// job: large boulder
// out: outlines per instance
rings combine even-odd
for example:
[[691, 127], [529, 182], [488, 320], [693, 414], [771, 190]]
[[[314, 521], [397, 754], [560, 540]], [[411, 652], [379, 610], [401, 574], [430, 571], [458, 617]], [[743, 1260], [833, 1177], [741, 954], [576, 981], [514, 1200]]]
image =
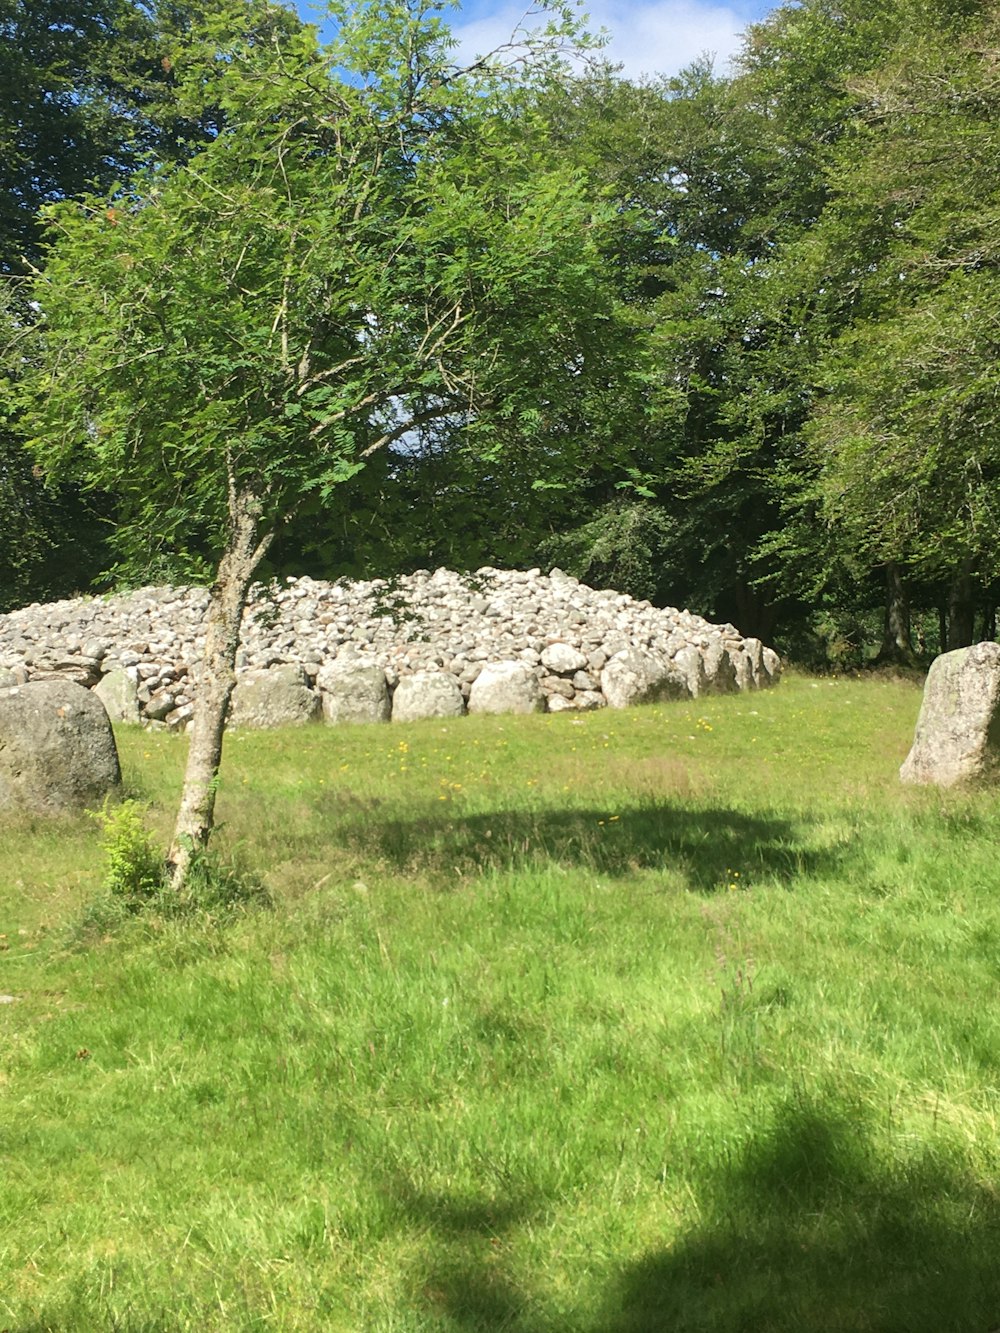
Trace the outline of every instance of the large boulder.
[[758, 638], [746, 637], [738, 649], [731, 650], [730, 655], [735, 668], [737, 688], [742, 692], [761, 688], [761, 678], [764, 673], [762, 656], [764, 646]]
[[546, 705], [537, 675], [521, 662], [505, 661], [486, 664], [471, 686], [468, 702], [468, 713], [501, 714], [524, 714], [542, 711]]
[[109, 717], [100, 699], [84, 687], [69, 681], [39, 681], [0, 690], [0, 810], [39, 813], [56, 813], [97, 806], [119, 787], [121, 777], [118, 757]]
[[320, 691], [324, 718], [331, 723], [387, 722], [391, 715], [391, 704], [385, 671], [375, 663], [356, 660], [335, 660], [322, 666], [317, 676], [317, 685]]
[[1000, 771], [1000, 643], [987, 642], [943, 654], [934, 660], [927, 677], [912, 748], [899, 774], [903, 782], [952, 786], [996, 777]]
[[626, 649], [615, 654], [608, 662], [601, 673], [601, 688], [609, 706], [613, 708], [625, 708], [640, 704], [668, 699], [679, 699], [689, 697], [689, 692], [683, 677], [666, 662], [640, 650]]
[[435, 717], [459, 717], [465, 712], [465, 702], [459, 686], [454, 677], [444, 671], [419, 671], [401, 678], [393, 694], [392, 709], [392, 722], [403, 722]]
[[703, 653], [693, 645], [687, 645], [676, 652], [673, 659], [674, 672], [683, 683], [685, 693], [694, 699], [700, 697], [707, 692], [709, 682]]
[[319, 696], [311, 689], [304, 671], [300, 666], [287, 664], [275, 666], [249, 675], [237, 684], [233, 694], [230, 723], [235, 728], [265, 729], [286, 726], [304, 725], [316, 720], [320, 712]]

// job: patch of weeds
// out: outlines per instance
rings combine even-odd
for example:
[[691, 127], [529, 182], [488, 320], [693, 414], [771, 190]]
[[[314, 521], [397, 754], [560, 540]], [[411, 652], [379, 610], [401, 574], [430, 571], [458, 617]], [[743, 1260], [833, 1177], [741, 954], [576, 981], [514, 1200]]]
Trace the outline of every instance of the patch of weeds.
[[143, 808], [136, 800], [125, 800], [116, 805], [106, 801], [101, 811], [95, 816], [101, 826], [105, 867], [103, 885], [105, 892], [120, 905], [126, 914], [138, 911], [156, 899], [164, 889], [166, 868], [163, 854], [145, 825]]
[[126, 800], [116, 805], [109, 802], [95, 816], [101, 827], [105, 864], [101, 895], [89, 904], [70, 933], [77, 941], [112, 934], [140, 913], [166, 920], [203, 914], [221, 921], [248, 909], [271, 906], [270, 894], [253, 871], [235, 862], [222, 861], [207, 855], [196, 858], [191, 867], [186, 885], [179, 892], [170, 886], [166, 861], [162, 849], [145, 825], [143, 805], [133, 800]]
[[271, 907], [272, 900], [268, 890], [254, 871], [236, 860], [221, 860], [209, 855], [196, 857], [192, 864], [186, 885], [178, 892], [166, 887], [158, 897], [157, 906], [162, 915], [173, 917], [198, 913], [205, 913], [218, 917], [230, 917], [247, 910]]

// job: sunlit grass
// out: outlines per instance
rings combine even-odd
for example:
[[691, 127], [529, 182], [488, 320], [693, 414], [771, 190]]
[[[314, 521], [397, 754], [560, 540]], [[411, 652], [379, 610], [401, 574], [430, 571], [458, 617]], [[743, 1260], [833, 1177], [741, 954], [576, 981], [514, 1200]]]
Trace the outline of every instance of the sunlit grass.
[[[658, 1333], [662, 1330], [988, 1330], [1000, 1322], [998, 1158], [1000, 1097], [1000, 907], [995, 866], [1000, 820], [995, 796], [904, 790], [896, 780], [920, 699], [910, 685], [791, 679], [778, 692], [615, 713], [231, 735], [227, 742], [217, 849], [254, 865], [274, 904], [227, 921], [143, 915], [101, 935], [76, 928], [101, 879], [97, 824], [23, 822], [0, 828], [0, 991], [15, 998], [0, 1007], [0, 1329], [520, 1330], [524, 1333]], [[183, 738], [122, 732], [125, 779], [165, 838], [182, 770]]]

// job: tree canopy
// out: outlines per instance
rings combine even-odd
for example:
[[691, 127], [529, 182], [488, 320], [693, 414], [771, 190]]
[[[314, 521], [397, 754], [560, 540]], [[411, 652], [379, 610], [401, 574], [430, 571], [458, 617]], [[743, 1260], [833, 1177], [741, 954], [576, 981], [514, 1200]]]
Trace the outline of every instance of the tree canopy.
[[[558, 65], [578, 35], [568, 11], [552, 11], [547, 32], [459, 72], [442, 7], [367, 3], [332, 8], [338, 41], [327, 51], [290, 11], [258, 0], [129, 8], [124, 0], [6, 0], [11, 92], [0, 100], [8, 208], [0, 232], [6, 269], [42, 268], [48, 365], [44, 409], [31, 417], [37, 460], [15, 448], [18, 412], [10, 386], [26, 369], [25, 303], [9, 327], [3, 475], [21, 510], [5, 554], [12, 599], [60, 586], [54, 565], [74, 566], [61, 517], [85, 515], [81, 476], [115, 549], [101, 558], [117, 578], [196, 576], [213, 567], [230, 500], [220, 482], [229, 466], [256, 494], [271, 567], [325, 573], [549, 558], [586, 577], [694, 608], [806, 654], [886, 612], [886, 651], [910, 652], [906, 605], [935, 614], [939, 645], [989, 630], [1000, 587], [996, 558], [993, 304], [996, 195], [996, 0], [812, 0], [783, 4], [749, 30], [734, 72], [721, 76], [706, 64], [638, 86], [597, 61]], [[45, 263], [38, 238], [45, 204], [86, 197], [78, 208], [56, 208]]]

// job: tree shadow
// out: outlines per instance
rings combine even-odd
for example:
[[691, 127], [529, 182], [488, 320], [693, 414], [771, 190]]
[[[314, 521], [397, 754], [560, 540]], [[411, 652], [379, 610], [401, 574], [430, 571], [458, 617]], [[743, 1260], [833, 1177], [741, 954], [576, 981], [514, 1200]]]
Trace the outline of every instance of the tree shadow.
[[1000, 1323], [1000, 1196], [992, 1183], [974, 1178], [955, 1150], [909, 1147], [907, 1158], [890, 1166], [875, 1156], [871, 1137], [858, 1119], [840, 1111], [799, 1103], [784, 1107], [769, 1131], [754, 1140], [741, 1157], [718, 1170], [698, 1228], [668, 1250], [651, 1253], [626, 1271], [607, 1301], [604, 1333], [849, 1333], [996, 1333]]
[[538, 1205], [523, 1197], [457, 1196], [418, 1189], [403, 1176], [396, 1176], [382, 1183], [382, 1192], [406, 1223], [424, 1233], [427, 1239], [423, 1261], [425, 1265], [417, 1281], [419, 1303], [453, 1328], [495, 1333], [530, 1333], [536, 1326], [530, 1322], [529, 1299], [506, 1274], [506, 1233], [537, 1214]]
[[412, 806], [403, 819], [368, 810], [343, 811], [338, 836], [360, 854], [375, 855], [402, 872], [446, 870], [449, 875], [515, 870], [545, 861], [615, 876], [650, 870], [669, 871], [695, 892], [718, 890], [736, 870], [744, 886], [757, 877], [788, 884], [801, 877], [842, 870], [846, 859], [856, 854], [849, 846], [819, 847], [811, 818], [749, 813], [733, 809], [703, 808], [676, 803], [649, 803], [612, 814], [605, 808], [540, 811], [504, 811], [456, 815], [429, 802]]

